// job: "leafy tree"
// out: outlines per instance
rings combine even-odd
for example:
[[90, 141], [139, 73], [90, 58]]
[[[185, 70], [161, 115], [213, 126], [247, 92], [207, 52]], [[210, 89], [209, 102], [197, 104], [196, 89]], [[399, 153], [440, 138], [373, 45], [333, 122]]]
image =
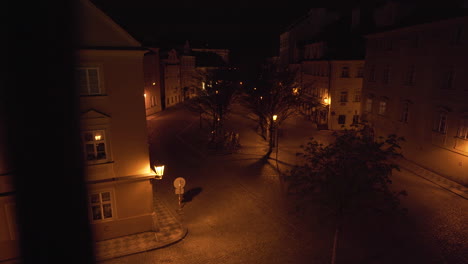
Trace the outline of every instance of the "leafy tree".
[[190, 110], [200, 114], [200, 121], [203, 114], [209, 118], [211, 127], [211, 143], [216, 142], [224, 136], [223, 126], [231, 111], [231, 106], [238, 96], [239, 86], [240, 88], [238, 77], [236, 72], [232, 70], [224, 68], [218, 68], [204, 71], [199, 73], [195, 78], [197, 83], [202, 85], [202, 87], [194, 87], [197, 91], [196, 96], [191, 99], [186, 101], [186, 105]]
[[312, 138], [303, 148], [304, 153], [298, 153], [302, 158], [304, 164], [296, 165], [291, 171], [287, 178], [289, 182], [289, 193], [299, 196], [302, 208], [317, 202], [321, 208], [335, 217], [336, 223], [335, 237], [332, 257], [333, 261], [336, 253], [336, 246], [343, 219], [347, 214], [362, 212], [388, 212], [387, 209], [398, 209], [400, 195], [406, 195], [405, 191], [397, 192], [391, 191], [389, 186], [392, 182], [390, 178], [394, 169], [399, 170], [399, 166], [395, 162], [395, 158], [401, 156], [399, 142], [405, 139], [390, 134], [387, 138], [380, 137], [375, 141], [371, 128], [366, 124], [362, 124], [334, 133], [335, 141], [328, 145], [323, 145]]
[[[274, 138], [274, 132], [285, 120], [298, 113], [301, 105], [305, 98], [301, 92], [301, 88], [297, 79], [297, 72], [286, 68], [281, 68], [276, 65], [272, 64], [263, 68], [258, 79], [251, 85], [245, 89], [242, 98], [242, 103], [256, 118], [261, 137], [269, 142], [269, 150], [267, 156], [271, 153], [275, 143]], [[273, 116], [277, 116], [275, 121]]]

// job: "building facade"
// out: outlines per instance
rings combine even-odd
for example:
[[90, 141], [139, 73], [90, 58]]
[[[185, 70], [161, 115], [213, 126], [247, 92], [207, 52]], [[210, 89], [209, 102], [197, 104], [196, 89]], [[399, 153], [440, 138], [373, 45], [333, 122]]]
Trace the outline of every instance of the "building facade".
[[361, 94], [364, 64], [364, 60], [325, 60], [314, 60], [304, 61], [301, 63], [303, 87], [311, 87], [305, 91], [312, 97], [317, 99], [322, 105], [308, 108], [306, 112], [317, 125], [320, 128], [335, 130], [350, 128], [352, 124], [356, 124], [360, 120], [361, 106]]
[[96, 241], [147, 231], [153, 231], [157, 228], [154, 224], [153, 194], [150, 179], [154, 178], [150, 165], [145, 110], [143, 67], [143, 57], [146, 50], [131, 36], [88, 0], [81, 0], [80, 21], [80, 48], [77, 52], [77, 84], [80, 95], [81, 129], [83, 151], [88, 192], [89, 218]]
[[368, 35], [365, 63], [365, 77], [363, 85], [363, 100], [362, 111], [375, 130], [376, 135], [385, 136], [392, 133], [402, 136], [407, 140], [402, 144], [403, 155], [408, 159], [464, 185], [468, 184], [468, 100], [468, 64], [466, 60], [468, 56], [468, 17], [464, 16], [435, 22], [415, 25]]
[[[187, 40], [183, 47], [171, 48], [160, 52], [161, 92], [162, 109], [173, 106], [197, 95], [197, 90], [203, 88], [203, 77], [207, 71], [229, 65], [229, 50], [226, 49], [192, 48]], [[152, 71], [147, 64], [145, 64], [145, 72]]]
[[163, 82], [161, 70], [160, 56], [159, 52], [159, 48], [149, 48], [149, 51], [144, 54], [144, 92], [145, 102], [146, 116], [151, 115], [161, 111], [165, 108], [164, 101], [161, 99], [164, 97]]

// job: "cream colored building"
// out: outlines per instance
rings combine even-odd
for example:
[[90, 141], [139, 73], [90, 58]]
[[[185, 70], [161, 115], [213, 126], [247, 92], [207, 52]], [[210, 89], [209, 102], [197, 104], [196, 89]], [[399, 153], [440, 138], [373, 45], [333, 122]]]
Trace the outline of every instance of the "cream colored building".
[[97, 241], [157, 229], [154, 225], [153, 194], [150, 179], [154, 178], [150, 165], [146, 123], [143, 70], [143, 57], [146, 50], [131, 36], [88, 0], [81, 0], [80, 21], [80, 49], [77, 53], [77, 83], [80, 95], [81, 124], [83, 152], [86, 165], [86, 181], [88, 188], [89, 219]]
[[468, 184], [468, 64], [468, 17], [459, 17], [430, 23], [420, 24], [368, 35], [365, 65], [365, 79], [363, 85], [363, 103], [362, 110], [375, 129], [376, 135], [386, 135], [394, 133], [405, 138], [406, 142], [402, 144], [404, 157], [462, 184]]
[[323, 105], [309, 110], [309, 112], [312, 116], [312, 120], [317, 123], [318, 127], [326, 127], [331, 130], [337, 130], [345, 128], [350, 128], [350, 125], [359, 121], [361, 110], [361, 93], [364, 61], [360, 60], [328, 60], [320, 59], [318, 60], [310, 60], [301, 62], [302, 74], [302, 81], [303, 87], [311, 87], [306, 89], [308, 94], [317, 99]]
[[144, 58], [144, 93], [146, 113], [147, 116], [154, 114], [163, 110], [163, 104], [162, 99], [164, 95], [163, 87], [163, 83], [161, 71], [161, 66], [160, 59], [159, 48], [149, 48], [149, 51], [145, 53]]

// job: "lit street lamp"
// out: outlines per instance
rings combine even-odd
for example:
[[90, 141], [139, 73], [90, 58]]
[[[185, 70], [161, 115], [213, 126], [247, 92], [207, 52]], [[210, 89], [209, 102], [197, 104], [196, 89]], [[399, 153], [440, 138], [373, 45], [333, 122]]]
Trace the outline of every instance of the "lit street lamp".
[[159, 165], [153, 165], [153, 170], [155, 174], [155, 179], [160, 179], [158, 180], [162, 179], [164, 172], [165, 165], [161, 165], [157, 164]]

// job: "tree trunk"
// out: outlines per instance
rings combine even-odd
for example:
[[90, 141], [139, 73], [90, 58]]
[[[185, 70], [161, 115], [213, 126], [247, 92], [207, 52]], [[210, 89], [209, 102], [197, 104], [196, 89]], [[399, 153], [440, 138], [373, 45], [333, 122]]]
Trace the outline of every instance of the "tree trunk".
[[338, 240], [339, 232], [340, 227], [338, 223], [336, 226], [334, 238], [333, 247], [332, 251], [331, 264], [335, 264], [336, 262], [336, 253]]

